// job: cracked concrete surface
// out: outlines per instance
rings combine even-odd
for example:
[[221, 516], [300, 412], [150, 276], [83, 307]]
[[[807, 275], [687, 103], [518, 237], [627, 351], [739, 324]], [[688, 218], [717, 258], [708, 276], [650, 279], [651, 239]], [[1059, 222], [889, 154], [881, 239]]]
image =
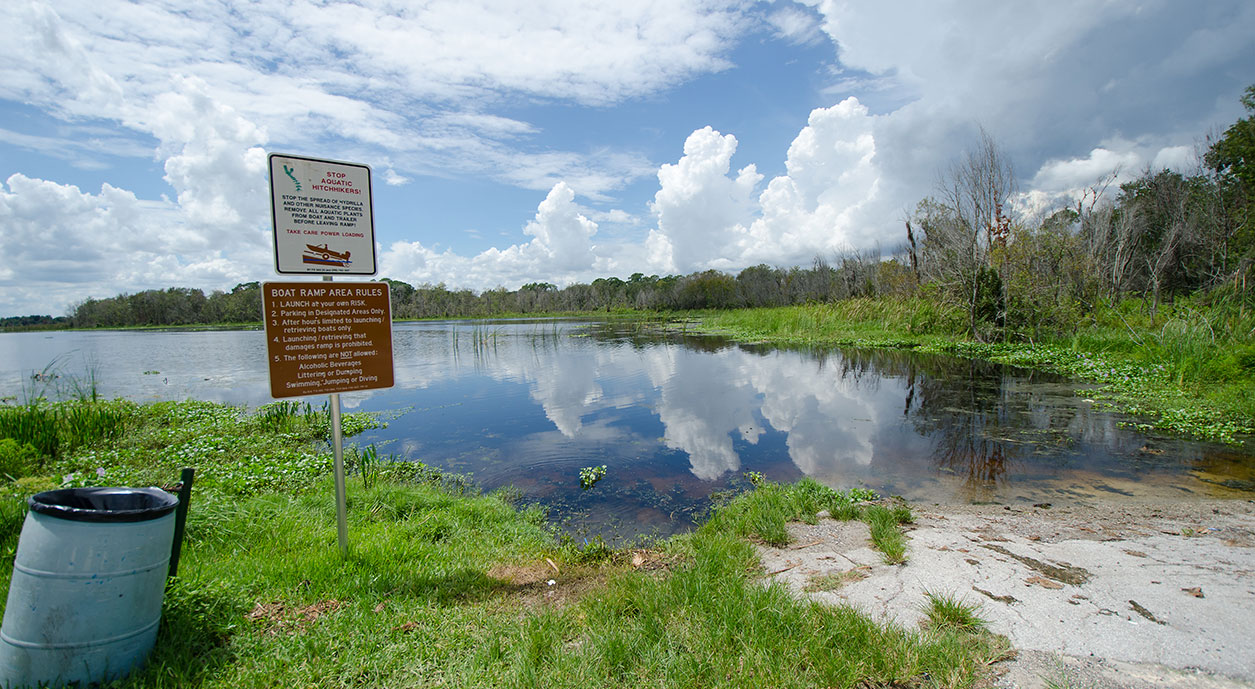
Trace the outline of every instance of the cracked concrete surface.
[[[818, 525], [790, 524], [792, 543], [784, 548], [760, 548], [764, 569], [770, 578], [820, 602], [852, 604], [883, 621], [910, 627], [921, 623], [928, 592], [946, 594], [976, 605], [992, 631], [1007, 636], [1021, 654], [1002, 666], [996, 686], [1024, 688], [1046, 686], [1145, 687], [1161, 686], [1255, 687], [1255, 501], [1230, 501], [1161, 505], [1118, 504], [1057, 507], [948, 506], [916, 509], [916, 523], [908, 527], [908, 563], [897, 566], [884, 564], [879, 552], [871, 548], [865, 524], [821, 519]], [[835, 586], [833, 574], [862, 567], [864, 578], [846, 582], [829, 591], [813, 589]]]

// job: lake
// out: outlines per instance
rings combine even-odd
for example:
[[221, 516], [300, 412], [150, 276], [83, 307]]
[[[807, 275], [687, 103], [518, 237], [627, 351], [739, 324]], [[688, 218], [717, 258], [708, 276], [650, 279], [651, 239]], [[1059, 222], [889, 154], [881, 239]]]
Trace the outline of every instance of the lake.
[[[748, 471], [782, 482], [808, 476], [837, 488], [859, 486], [921, 502], [1081, 503], [1100, 499], [1154, 500], [1205, 497], [1255, 497], [1255, 455], [1242, 448], [1138, 432], [1121, 416], [1089, 398], [1085, 387], [1050, 374], [946, 356], [882, 350], [801, 351], [731, 343], [720, 338], [654, 333], [632, 323], [517, 320], [402, 323], [394, 324], [395, 388], [341, 396], [346, 411], [386, 412], [389, 425], [350, 440], [376, 444], [381, 454], [470, 475], [485, 491], [512, 485], [526, 502], [540, 502], [575, 535], [602, 534], [614, 543], [648, 533], [666, 535], [691, 528], [717, 492], [746, 487]], [[30, 374], [51, 366], [61, 371], [60, 383], [94, 374], [101, 394], [143, 401], [194, 398], [252, 406], [270, 402], [263, 335], [260, 330], [236, 331], [104, 331], [0, 334], [0, 397], [22, 398], [40, 385]], [[580, 490], [579, 469], [606, 465], [606, 477], [591, 490]]]

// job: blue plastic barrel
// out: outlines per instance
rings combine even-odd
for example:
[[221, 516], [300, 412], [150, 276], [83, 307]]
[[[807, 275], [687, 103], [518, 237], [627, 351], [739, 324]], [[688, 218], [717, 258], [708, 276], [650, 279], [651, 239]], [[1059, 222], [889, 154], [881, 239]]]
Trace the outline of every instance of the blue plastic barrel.
[[0, 636], [0, 687], [57, 686], [78, 681], [82, 686], [123, 676], [145, 660], [154, 645], [161, 614], [161, 606], [173, 538], [177, 497], [156, 488], [78, 488], [42, 492], [28, 499], [30, 509], [20, 536]]

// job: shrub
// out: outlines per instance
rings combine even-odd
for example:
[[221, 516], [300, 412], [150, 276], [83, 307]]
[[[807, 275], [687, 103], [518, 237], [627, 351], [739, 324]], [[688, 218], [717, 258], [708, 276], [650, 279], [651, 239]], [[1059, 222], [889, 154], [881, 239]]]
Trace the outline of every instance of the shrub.
[[29, 475], [38, 468], [41, 463], [41, 456], [37, 449], [28, 443], [21, 443], [11, 438], [2, 438], [0, 442], [0, 475], [14, 481]]

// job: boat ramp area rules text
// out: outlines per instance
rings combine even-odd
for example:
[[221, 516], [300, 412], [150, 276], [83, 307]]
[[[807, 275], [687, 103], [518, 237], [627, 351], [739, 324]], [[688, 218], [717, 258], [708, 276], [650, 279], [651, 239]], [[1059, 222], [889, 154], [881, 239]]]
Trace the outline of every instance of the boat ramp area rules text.
[[277, 398], [389, 388], [394, 384], [389, 286], [380, 282], [265, 282], [262, 289], [271, 395]]

